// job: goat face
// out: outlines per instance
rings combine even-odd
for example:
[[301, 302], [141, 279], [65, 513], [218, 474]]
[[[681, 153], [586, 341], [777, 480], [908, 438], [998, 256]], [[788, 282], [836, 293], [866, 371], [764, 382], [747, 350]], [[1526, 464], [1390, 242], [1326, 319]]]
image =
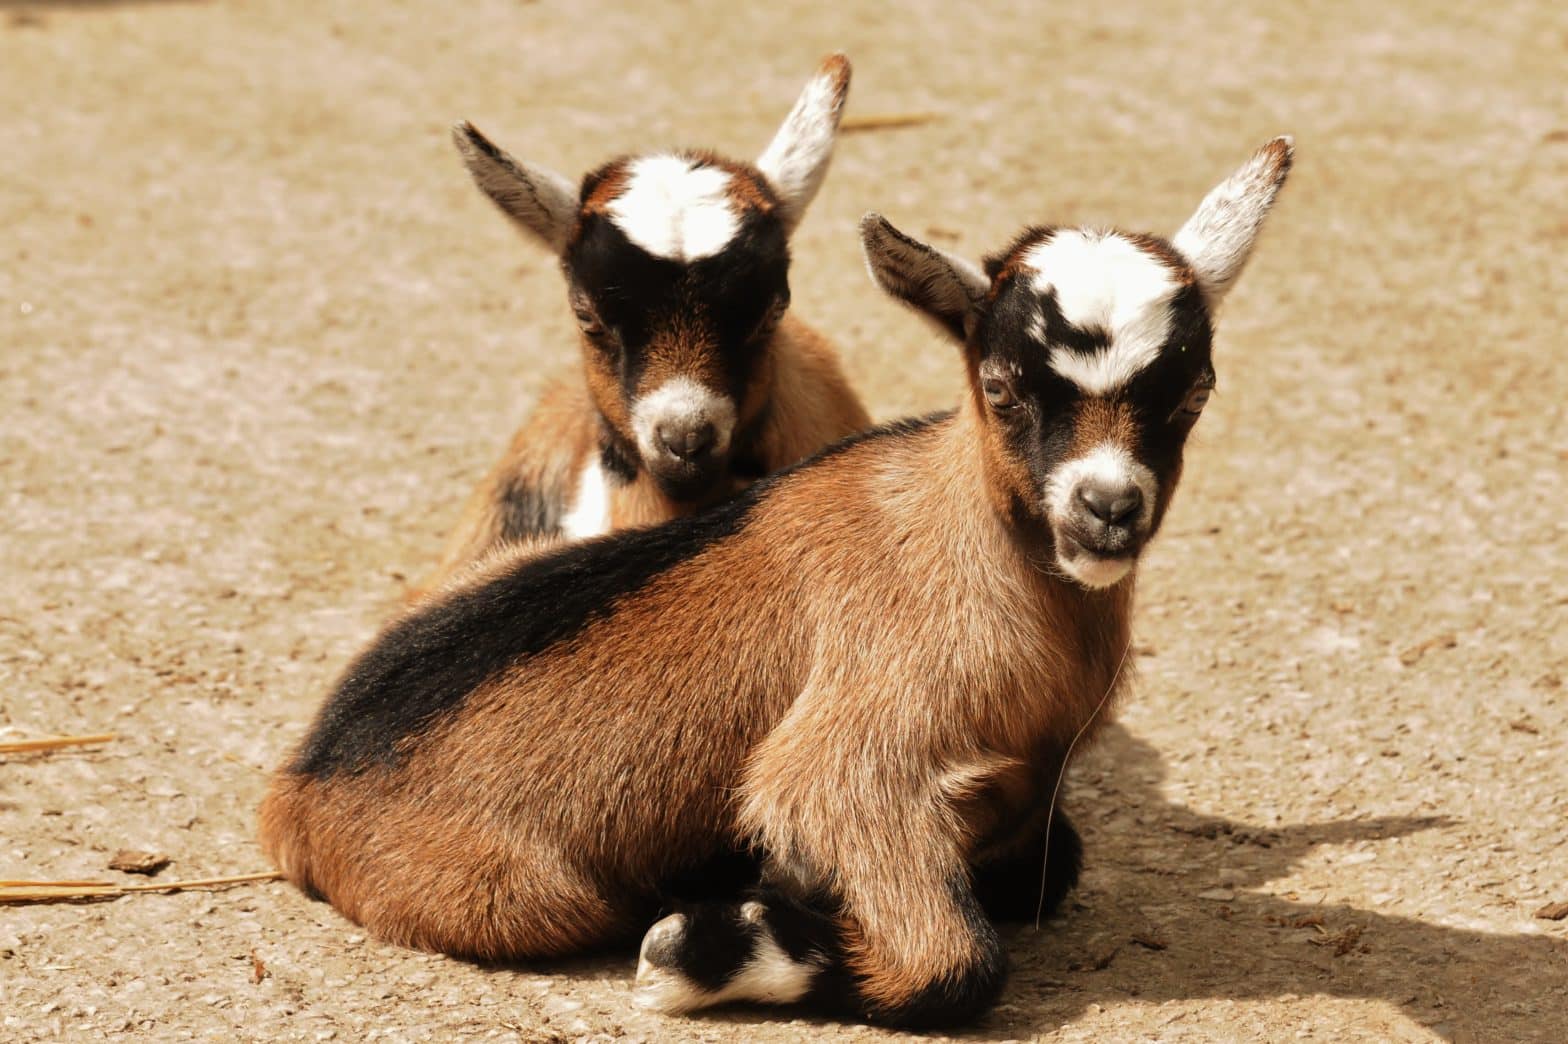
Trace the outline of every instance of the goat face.
[[823, 64], [755, 166], [734, 162], [706, 153], [659, 153], [619, 159], [586, 176], [579, 190], [552, 172], [514, 160], [465, 123], [453, 135], [475, 182], [508, 217], [559, 255], [582, 336], [588, 386], [621, 460], [646, 470], [670, 498], [696, 504], [730, 492], [731, 458], [741, 434], [763, 417], [771, 390], [770, 341], [789, 301], [788, 240], [826, 173], [850, 76], [848, 61], [836, 54]]
[[1044, 524], [1061, 570], [1087, 587], [1106, 587], [1124, 577], [1158, 524], [1179, 476], [1183, 445], [1214, 382], [1209, 315], [1189, 266], [1159, 241], [1069, 229], [1030, 231], [1006, 253], [988, 260], [994, 294], [975, 334], [971, 372], [982, 415], [992, 435], [991, 479], [1003, 489], [1009, 512]]
[[1213, 191], [1172, 241], [1125, 233], [1053, 228], [1032, 228], [979, 268], [907, 237], [873, 214], [861, 227], [873, 277], [890, 293], [914, 305], [965, 345], [972, 395], [984, 434], [983, 457], [988, 488], [999, 511], [1046, 546], [1060, 572], [1087, 588], [1110, 587], [1128, 575], [1161, 522], [1181, 472], [1183, 446], [1216, 383], [1211, 358], [1211, 312], [1239, 273], [1291, 164], [1291, 142], [1277, 138]]
[[616, 162], [588, 178], [577, 232], [563, 256], [573, 307], [583, 334], [588, 384], [601, 415], [670, 496], [677, 500], [701, 500], [726, 474], [737, 424], [755, 419], [768, 398], [768, 344], [789, 300], [787, 235], [772, 190], [756, 170], [701, 155], [657, 155]]

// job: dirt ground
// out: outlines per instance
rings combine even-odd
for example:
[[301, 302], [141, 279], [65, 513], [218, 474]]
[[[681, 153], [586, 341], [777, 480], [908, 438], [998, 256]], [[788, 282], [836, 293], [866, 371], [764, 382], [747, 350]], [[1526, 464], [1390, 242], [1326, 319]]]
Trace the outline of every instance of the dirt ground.
[[[569, 315], [553, 264], [503, 225], [465, 179], [445, 127], [467, 116], [519, 154], [576, 174], [624, 149], [691, 143], [754, 155], [823, 53], [843, 48], [856, 62], [851, 114], [931, 112], [928, 124], [850, 135], [793, 251], [796, 312], [834, 335], [875, 415], [892, 418], [954, 401], [956, 353], [869, 285], [853, 226], [866, 209], [977, 256], [1031, 221], [1098, 221], [1169, 233], [1213, 182], [1275, 132], [1297, 135], [1297, 171], [1219, 328], [1220, 391], [1199, 428], [1175, 511], [1142, 569], [1137, 682], [1108, 737], [1074, 766], [1065, 803], [1087, 837], [1087, 876], [1063, 918], [1009, 935], [1016, 974], [975, 1040], [1561, 1040], [1568, 1036], [1568, 923], [1533, 916], [1568, 895], [1568, 487], [1568, 383], [1560, 332], [1568, 321], [1568, 15], [1560, 2], [1250, 5], [1201, 0], [1079, 5], [688, 3], [660, 15], [617, 3], [0, 3], [0, 737], [114, 731], [104, 749], [0, 760], [0, 879], [99, 879], [122, 846], [171, 855], [164, 879], [265, 869], [252, 830], [265, 775], [300, 733], [337, 672], [434, 556], [457, 508], [549, 372], [572, 364]], [[628, 958], [549, 968], [485, 968], [381, 945], [283, 883], [88, 904], [0, 907], [0, 1039], [509, 1040], [824, 1040], [893, 1035], [756, 1009], [671, 1021], [630, 1008]]]

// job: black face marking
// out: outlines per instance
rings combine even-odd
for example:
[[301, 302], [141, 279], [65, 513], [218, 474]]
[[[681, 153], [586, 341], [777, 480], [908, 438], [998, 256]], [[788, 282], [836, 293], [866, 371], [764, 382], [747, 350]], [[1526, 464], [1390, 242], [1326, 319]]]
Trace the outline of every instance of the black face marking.
[[1063, 316], [1058, 305], [1054, 288], [1038, 296], [1041, 325], [1047, 343], [1054, 346], [1061, 346], [1082, 355], [1091, 355], [1109, 347], [1110, 341], [1108, 332], [1100, 328], [1086, 330], [1067, 321]]
[[992, 409], [990, 413], [1005, 436], [1011, 452], [1026, 463], [1035, 485], [1026, 503], [1016, 505], [1015, 513], [1036, 514], [1043, 497], [1045, 481], [1051, 470], [1068, 456], [1073, 442], [1074, 406], [1080, 393], [1074, 385], [1049, 367], [1049, 350], [1033, 335], [1040, 319], [1039, 297], [1028, 285], [1028, 277], [1009, 277], [982, 318], [975, 342], [980, 346], [975, 365], [985, 374], [999, 374], [1011, 393], [1015, 403], [1005, 411]]
[[604, 214], [588, 213], [566, 256], [567, 273], [575, 288], [586, 295], [606, 332], [594, 340], [617, 373], [628, 402], [635, 396], [657, 339], [698, 339], [711, 346], [717, 357], [705, 360], [707, 369], [725, 385], [719, 389], [739, 401], [762, 353], [769, 319], [789, 296], [787, 242], [782, 224], [772, 213], [746, 211], [737, 234], [720, 253], [688, 263], [653, 256], [635, 244]]
[[1179, 291], [1171, 303], [1171, 332], [1154, 363], [1134, 377], [1123, 394], [1134, 407], [1139, 436], [1138, 459], [1153, 472], [1161, 490], [1167, 490], [1180, 467], [1184, 445], [1197, 417], [1179, 409], [1193, 388], [1202, 382], [1212, 384], [1215, 375], [1212, 366], [1212, 327], [1200, 292], [1194, 283]]
[[[1033, 273], [1026, 268], [1007, 274], [1006, 258], [1038, 241], [1041, 232], [1035, 231], [1022, 238], [1007, 252], [986, 262], [993, 276], [1001, 275], [970, 351], [978, 372], [1002, 374], [1020, 405], [1007, 411], [991, 410], [991, 416], [1005, 435], [1011, 452], [1027, 464], [1035, 488], [1014, 508], [1018, 513], [1039, 514], [1050, 474], [1076, 451], [1073, 424], [1080, 406], [1090, 396], [1050, 367], [1051, 351], [1057, 347], [1084, 354], [1105, 350], [1109, 344], [1105, 330], [1081, 330], [1063, 319], [1052, 292], [1041, 294], [1032, 288]], [[1195, 417], [1179, 410], [1194, 386], [1214, 379], [1211, 358], [1212, 328], [1208, 312], [1196, 283], [1188, 282], [1171, 297], [1169, 333], [1154, 362], [1113, 394], [1113, 400], [1130, 405], [1136, 431], [1130, 451], [1156, 477], [1160, 491], [1168, 491], [1180, 469], [1182, 450]], [[1038, 338], [1043, 327], [1046, 344]]]
[[458, 590], [392, 625], [352, 664], [320, 712], [291, 771], [320, 777], [396, 762], [399, 745], [439, 715], [455, 711], [470, 693], [501, 671], [570, 637], [609, 611], [617, 600], [641, 589], [654, 578], [743, 527], [755, 498], [742, 496], [707, 514], [571, 546], [542, 557], [525, 559], [483, 584]]
[[455, 591], [393, 624], [349, 667], [319, 712], [290, 772], [322, 777], [396, 763], [400, 746], [441, 715], [456, 712], [470, 693], [503, 670], [573, 636], [612, 610], [617, 601], [644, 588], [653, 579], [744, 528], [753, 506], [783, 477], [871, 438], [903, 437], [935, 423], [937, 415], [865, 431], [828, 447], [806, 462], [775, 474], [704, 514], [569, 546], [544, 556], [524, 559], [484, 583]]
[[622, 484], [628, 484], [636, 479], [639, 468], [639, 459], [635, 446], [615, 432], [613, 428], [601, 419], [600, 456], [601, 468], [604, 474]]
[[559, 490], [551, 492], [543, 491], [520, 477], [511, 476], [498, 492], [499, 534], [501, 540], [507, 541], [539, 536], [552, 536], [560, 533], [561, 509], [561, 498]]

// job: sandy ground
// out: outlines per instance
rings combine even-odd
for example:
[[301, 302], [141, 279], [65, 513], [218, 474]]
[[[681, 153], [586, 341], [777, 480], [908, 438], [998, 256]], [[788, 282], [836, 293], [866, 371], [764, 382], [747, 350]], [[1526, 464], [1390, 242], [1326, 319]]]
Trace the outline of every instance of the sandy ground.
[[[1568, 894], [1568, 567], [1564, 245], [1568, 242], [1568, 18], [1561, 4], [1304, 3], [1286, 13], [1209, 0], [1063, 6], [690, 3], [660, 19], [614, 4], [31, 3], [0, 2], [0, 719], [10, 735], [116, 731], [106, 749], [0, 761], [0, 878], [97, 878], [122, 846], [167, 853], [166, 879], [263, 869], [252, 820], [264, 781], [347, 659], [435, 554], [459, 504], [550, 371], [570, 365], [569, 317], [553, 265], [506, 229], [465, 181], [445, 126], [468, 116], [520, 154], [577, 173], [621, 150], [674, 143], [758, 151], [820, 55], [842, 47], [857, 63], [851, 113], [935, 112], [922, 127], [850, 135], [794, 249], [796, 310], [838, 338], [854, 378], [879, 417], [925, 410], [956, 398], [955, 353], [873, 289], [861, 270], [853, 221], [871, 207], [950, 248], [981, 254], [1028, 221], [1100, 221], [1169, 232], [1228, 167], [1278, 131], [1298, 136], [1298, 170], [1219, 329], [1220, 392], [1199, 429], [1178, 503], [1143, 572], [1136, 687], [1107, 738], [1074, 767], [1066, 800], [1089, 844], [1085, 884], [1060, 920], [1010, 936], [1016, 976], [976, 1040], [1561, 1040], [1568, 1036], [1568, 924], [1532, 916]], [[889, 1034], [750, 1009], [669, 1021], [628, 1006], [629, 960], [494, 970], [386, 947], [283, 884], [89, 904], [0, 908], [0, 1037], [315, 1040], [832, 1039]]]

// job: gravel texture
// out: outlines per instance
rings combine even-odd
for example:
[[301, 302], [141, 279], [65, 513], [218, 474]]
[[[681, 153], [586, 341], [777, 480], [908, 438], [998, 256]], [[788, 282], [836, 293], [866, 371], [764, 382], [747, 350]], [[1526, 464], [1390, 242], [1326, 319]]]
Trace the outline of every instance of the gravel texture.
[[[1030, 221], [1089, 221], [1171, 232], [1210, 185], [1276, 132], [1297, 135], [1297, 170], [1219, 327], [1219, 391], [1196, 435], [1179, 500], [1142, 572], [1136, 684], [1104, 740], [1075, 765], [1065, 797], [1089, 847], [1084, 885], [1059, 920], [1009, 936], [1016, 975], [974, 1040], [1560, 1040], [1568, 1035], [1568, 923], [1535, 912], [1568, 900], [1568, 525], [1568, 380], [1560, 334], [1568, 320], [1568, 19], [1561, 4], [1181, 3], [1038, 5], [799, 3], [354, 5], [255, 0], [245, 3], [0, 3], [0, 737], [115, 731], [116, 743], [0, 760], [0, 878], [145, 880], [106, 869], [121, 848], [169, 856], [158, 881], [264, 869], [253, 820], [263, 784], [341, 668], [435, 555], [457, 509], [549, 372], [572, 365], [571, 319], [554, 265], [510, 231], [466, 181], [445, 135], [448, 122], [469, 117], [515, 152], [576, 174], [623, 150], [681, 143], [757, 152], [823, 53], [843, 48], [857, 63], [851, 114], [936, 113], [931, 123], [846, 135], [826, 187], [794, 243], [796, 312], [834, 335], [876, 416], [893, 417], [951, 403], [959, 386], [955, 353], [867, 282], [854, 223], [869, 208], [948, 248], [980, 255]], [[631, 1009], [627, 957], [548, 968], [485, 968], [379, 945], [325, 907], [278, 883], [87, 904], [0, 907], [0, 1039], [334, 1040], [823, 1040], [891, 1034], [757, 1009], [672, 1021]]]

